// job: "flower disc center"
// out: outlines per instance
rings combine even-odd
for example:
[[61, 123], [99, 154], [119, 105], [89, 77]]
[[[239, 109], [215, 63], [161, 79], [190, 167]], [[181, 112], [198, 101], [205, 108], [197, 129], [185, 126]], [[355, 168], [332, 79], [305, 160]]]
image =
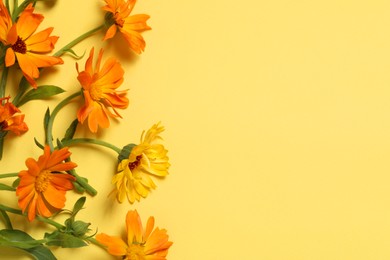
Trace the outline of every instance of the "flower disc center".
[[11, 47], [15, 52], [16, 52], [20, 53], [25, 54], [27, 50], [26, 44], [19, 36], [17, 40]]

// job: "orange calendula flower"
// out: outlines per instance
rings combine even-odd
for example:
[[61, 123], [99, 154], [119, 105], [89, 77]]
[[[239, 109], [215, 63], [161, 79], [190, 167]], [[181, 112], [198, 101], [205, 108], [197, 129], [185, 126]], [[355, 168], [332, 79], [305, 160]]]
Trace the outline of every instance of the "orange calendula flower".
[[155, 189], [156, 186], [150, 176], [154, 176], [163, 177], [168, 175], [168, 169], [170, 165], [166, 150], [163, 145], [158, 142], [161, 138], [160, 133], [164, 131], [164, 127], [158, 124], [154, 124], [146, 133], [146, 136], [144, 131], [141, 136], [140, 144], [133, 147], [128, 157], [119, 162], [117, 170], [119, 172], [113, 176], [112, 182], [115, 186], [117, 199], [121, 204], [127, 196], [127, 198], [130, 203], [134, 203], [136, 199], [138, 202], [142, 196], [144, 199], [149, 193], [151, 189]]
[[0, 6], [2, 18], [0, 24], [0, 34], [1, 40], [5, 46], [9, 46], [6, 51], [5, 62], [7, 67], [14, 65], [17, 60], [23, 74], [29, 83], [36, 89], [37, 86], [35, 79], [39, 78], [39, 68], [48, 67], [63, 63], [62, 58], [43, 55], [52, 51], [58, 39], [58, 36], [50, 36], [53, 29], [52, 27], [36, 33], [37, 28], [44, 19], [42, 15], [33, 13], [34, 7], [30, 3], [20, 15], [16, 23], [10, 27], [10, 23], [8, 11], [2, 6]]
[[[95, 69], [93, 67], [94, 48], [92, 48], [88, 59], [85, 65], [85, 70], [80, 72], [77, 63], [76, 66], [78, 73], [78, 79], [83, 89], [83, 93], [85, 102], [84, 106], [80, 108], [77, 114], [78, 119], [82, 124], [88, 117], [88, 124], [89, 128], [93, 133], [97, 132], [99, 126], [106, 129], [110, 124], [108, 116], [115, 117], [121, 117], [115, 109], [123, 109], [127, 108], [129, 101], [125, 96], [127, 91], [117, 91], [116, 89], [122, 84], [124, 72], [119, 62], [113, 58], [108, 59], [100, 69], [100, 66], [103, 54], [103, 50], [100, 50]], [[109, 111], [111, 107], [113, 112]]]
[[174, 242], [168, 241], [169, 237], [165, 229], [159, 229], [158, 227], [153, 230], [154, 226], [154, 217], [149, 217], [145, 230], [143, 228], [139, 213], [135, 210], [128, 212], [126, 217], [127, 239], [127, 243], [119, 237], [110, 236], [103, 233], [97, 235], [96, 238], [100, 243], [107, 247], [107, 251], [112, 255], [121, 257], [126, 260], [166, 260], [169, 248]]
[[106, 4], [102, 9], [108, 12], [107, 19], [110, 26], [105, 35], [104, 40], [111, 39], [116, 33], [118, 29], [122, 34], [132, 50], [139, 54], [144, 51], [145, 45], [145, 41], [142, 36], [140, 32], [151, 29], [146, 23], [150, 16], [145, 14], [130, 15], [134, 7], [136, 0], [105, 0]]
[[[0, 98], [0, 132], [10, 131], [16, 134], [16, 135], [20, 135], [28, 131], [28, 127], [24, 121], [24, 116], [23, 114], [19, 115], [14, 115], [21, 112], [15, 105], [10, 102], [9, 101], [10, 96], [5, 98]], [[6, 100], [6, 104], [2, 105], [3, 100]]]
[[50, 152], [49, 146], [45, 146], [44, 153], [37, 161], [31, 158], [26, 159], [26, 165], [29, 170], [22, 170], [19, 174], [20, 182], [16, 190], [16, 194], [19, 198], [17, 203], [23, 212], [27, 212], [28, 220], [32, 222], [37, 214], [44, 217], [49, 217], [54, 213], [64, 207], [66, 199], [65, 195], [66, 191], [73, 189], [73, 182], [76, 179], [71, 175], [60, 172], [71, 170], [77, 166], [74, 162], [64, 162], [71, 154], [68, 150], [68, 148], [64, 148]]

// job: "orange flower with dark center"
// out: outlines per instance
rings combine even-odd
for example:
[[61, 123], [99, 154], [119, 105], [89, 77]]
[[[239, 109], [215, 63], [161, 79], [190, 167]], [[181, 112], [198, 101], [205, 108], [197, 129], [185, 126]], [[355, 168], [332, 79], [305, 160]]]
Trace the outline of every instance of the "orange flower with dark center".
[[150, 16], [145, 14], [130, 15], [135, 5], [136, 0], [105, 0], [107, 5], [102, 8], [103, 10], [107, 11], [107, 19], [110, 26], [105, 35], [104, 40], [111, 39], [116, 33], [118, 29], [121, 32], [128, 44], [132, 50], [139, 54], [144, 51], [145, 45], [145, 41], [142, 36], [141, 32], [152, 29], [146, 23]]
[[169, 249], [173, 243], [167, 239], [169, 239], [166, 229], [159, 229], [158, 227], [153, 230], [154, 226], [154, 217], [149, 218], [145, 229], [144, 230], [142, 224], [138, 211], [134, 210], [128, 212], [126, 218], [127, 240], [123, 240], [119, 237], [110, 236], [103, 233], [97, 235], [96, 237], [97, 241], [107, 247], [107, 251], [112, 255], [121, 257], [126, 260], [165, 260]]
[[49, 36], [53, 30], [52, 27], [36, 33], [37, 28], [44, 19], [42, 15], [33, 13], [34, 9], [30, 3], [21, 14], [16, 23], [11, 26], [8, 12], [4, 7], [4, 5], [0, 6], [1, 11], [0, 12], [1, 17], [0, 22], [0, 39], [7, 48], [5, 59], [5, 63], [7, 67], [14, 65], [17, 59], [17, 61], [23, 74], [29, 83], [36, 89], [37, 86], [35, 79], [39, 78], [39, 68], [48, 67], [63, 63], [62, 58], [43, 55], [52, 51], [58, 39], [58, 36]]
[[64, 148], [50, 152], [49, 146], [45, 146], [44, 153], [37, 161], [31, 158], [26, 159], [26, 165], [29, 170], [22, 170], [19, 174], [20, 182], [16, 190], [16, 195], [19, 197], [18, 202], [19, 207], [22, 209], [23, 213], [27, 212], [28, 220], [31, 221], [38, 215], [45, 217], [50, 217], [51, 215], [64, 207], [66, 199], [65, 194], [67, 190], [73, 189], [73, 182], [76, 179], [72, 175], [60, 172], [71, 170], [77, 166], [74, 162], [64, 162], [71, 154], [68, 150], [68, 148]]
[[83, 93], [85, 102], [84, 106], [80, 108], [77, 114], [79, 122], [83, 123], [88, 117], [88, 127], [93, 133], [97, 132], [99, 126], [103, 128], [109, 127], [110, 123], [108, 117], [121, 117], [115, 109], [123, 109], [127, 108], [129, 101], [125, 96], [127, 91], [117, 91], [116, 89], [122, 84], [123, 80], [124, 71], [119, 62], [113, 58], [108, 59], [100, 69], [100, 67], [103, 54], [103, 50], [100, 50], [95, 69], [93, 65], [94, 48], [92, 48], [88, 59], [85, 65], [85, 70], [80, 72], [77, 63], [76, 66], [78, 73], [78, 79], [83, 89]]
[[[15, 105], [10, 102], [9, 101], [10, 96], [5, 98], [0, 98], [0, 132], [10, 131], [16, 134], [16, 135], [20, 135], [25, 132], [28, 131], [28, 127], [24, 121], [24, 116], [23, 114], [19, 115], [14, 115], [21, 112]], [[3, 106], [2, 104], [3, 100], [7, 101], [6, 102]]]

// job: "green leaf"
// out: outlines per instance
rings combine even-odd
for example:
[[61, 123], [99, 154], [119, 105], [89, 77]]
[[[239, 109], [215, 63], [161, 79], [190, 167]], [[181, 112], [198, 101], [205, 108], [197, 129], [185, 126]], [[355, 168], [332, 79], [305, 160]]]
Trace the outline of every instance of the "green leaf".
[[43, 99], [45, 99], [61, 93], [65, 92], [62, 88], [52, 85], [44, 85], [40, 86], [36, 89], [32, 89], [25, 94], [20, 100], [18, 105], [21, 106], [26, 103], [32, 100]]
[[48, 107], [45, 113], [44, 120], [44, 128], [46, 132], [47, 130], [47, 129], [50, 117], [50, 110]]
[[4, 229], [0, 231], [0, 245], [3, 246], [15, 247], [23, 249], [26, 249], [35, 247], [41, 245], [41, 242], [36, 240], [26, 233], [22, 231], [18, 230]]
[[12, 183], [12, 187], [16, 188], [18, 186], [20, 182], [20, 178], [19, 178], [15, 179], [16, 180]]
[[87, 243], [82, 239], [74, 236], [70, 234], [62, 233], [57, 230], [50, 234], [46, 233], [44, 238], [48, 239], [48, 241], [45, 245], [52, 246], [59, 246], [65, 248], [75, 248], [87, 246]]
[[23, 249], [31, 255], [37, 260], [55, 260], [57, 259], [53, 254], [47, 247], [43, 246], [38, 246], [36, 247], [27, 249]]
[[44, 149], [44, 147], [34, 136], [34, 141], [37, 146], [42, 149]]
[[82, 55], [78, 55], [72, 50], [74, 49], [65, 49], [64, 52], [67, 52], [71, 54], [71, 56], [72, 56], [77, 60], [82, 59], [84, 57], [85, 53], [85, 50], [84, 53]]
[[124, 146], [121, 151], [118, 157], [118, 160], [121, 161], [125, 159], [129, 159], [128, 158], [132, 150], [136, 145], [137, 144], [129, 144], [125, 146]]
[[68, 140], [72, 139], [76, 131], [76, 130], [78, 123], [78, 119], [75, 119], [70, 125], [66, 131], [64, 138], [61, 141], [63, 142], [67, 140]]
[[83, 207], [86, 201], [86, 197], [82, 197], [78, 199], [74, 205], [73, 210], [73, 215], [76, 215]]

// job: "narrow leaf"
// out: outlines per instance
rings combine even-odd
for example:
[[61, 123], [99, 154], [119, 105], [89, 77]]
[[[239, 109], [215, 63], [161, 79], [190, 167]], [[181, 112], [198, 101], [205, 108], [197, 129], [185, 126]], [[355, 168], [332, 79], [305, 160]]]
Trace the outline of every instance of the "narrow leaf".
[[25, 94], [21, 99], [19, 102], [19, 106], [20, 106], [32, 100], [43, 99], [49, 98], [55, 95], [65, 92], [62, 88], [52, 85], [44, 85], [40, 86], [36, 89], [32, 89]]
[[76, 131], [76, 130], [78, 123], [78, 119], [75, 119], [70, 125], [66, 131], [64, 138], [61, 141], [63, 142], [67, 140], [68, 140], [72, 139]]
[[23, 249], [31, 255], [37, 260], [55, 260], [57, 259], [53, 254], [47, 247], [43, 246], [39, 246], [31, 248], [27, 249]]

